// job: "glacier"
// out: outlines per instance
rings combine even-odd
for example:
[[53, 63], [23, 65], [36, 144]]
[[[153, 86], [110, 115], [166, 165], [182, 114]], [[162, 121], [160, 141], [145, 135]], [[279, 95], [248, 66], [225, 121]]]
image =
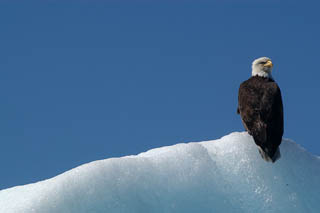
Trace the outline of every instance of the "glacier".
[[216, 140], [176, 144], [172, 146], [158, 148], [133, 156], [101, 160], [82, 165], [50, 179], [31, 184], [9, 188], [0, 191], [0, 213], [85, 213], [124, 213], [203, 212], [307, 212], [319, 212], [320, 206], [320, 158], [311, 154], [294, 142], [288, 139], [283, 139], [281, 146], [281, 158], [275, 163], [268, 163], [262, 159], [252, 138], [245, 132], [235, 132]]

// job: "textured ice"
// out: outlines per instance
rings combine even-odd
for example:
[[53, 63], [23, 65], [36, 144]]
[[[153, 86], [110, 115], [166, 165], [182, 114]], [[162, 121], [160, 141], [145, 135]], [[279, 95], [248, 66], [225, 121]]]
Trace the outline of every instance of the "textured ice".
[[312, 155], [290, 140], [284, 139], [281, 146], [281, 158], [274, 164], [265, 162], [260, 156], [252, 139], [246, 132], [234, 133], [217, 140], [204, 142], [182, 144], [154, 149], [136, 156], [128, 156], [97, 161], [83, 165], [50, 179], [29, 185], [19, 186], [0, 191], [0, 213], [9, 213], [106, 213], [119, 212], [124, 213], [203, 212], [319, 212], [320, 206], [320, 158]]

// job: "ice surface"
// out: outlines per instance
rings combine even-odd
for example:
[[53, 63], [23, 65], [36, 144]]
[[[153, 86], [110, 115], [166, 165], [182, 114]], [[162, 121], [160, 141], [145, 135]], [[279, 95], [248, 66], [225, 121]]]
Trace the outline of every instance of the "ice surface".
[[182, 144], [154, 149], [136, 156], [131, 156], [102, 160], [83, 165], [50, 179], [29, 185], [19, 186], [0, 191], [0, 213], [9, 213], [106, 213], [119, 212], [138, 213], [177, 212], [181, 213], [192, 212], [297, 212], [320, 212], [320, 158], [312, 155], [295, 143], [289, 140], [283, 140], [280, 148], [282, 157], [274, 164], [265, 162], [260, 156], [252, 139], [246, 132], [241, 133], [233, 133], [217, 140], [204, 142]]

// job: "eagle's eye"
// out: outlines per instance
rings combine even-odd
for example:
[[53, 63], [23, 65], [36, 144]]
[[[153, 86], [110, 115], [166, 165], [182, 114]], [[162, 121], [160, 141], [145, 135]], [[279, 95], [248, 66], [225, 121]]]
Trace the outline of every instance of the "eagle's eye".
[[268, 63], [263, 61], [261, 62], [260, 63], [260, 64], [264, 64]]

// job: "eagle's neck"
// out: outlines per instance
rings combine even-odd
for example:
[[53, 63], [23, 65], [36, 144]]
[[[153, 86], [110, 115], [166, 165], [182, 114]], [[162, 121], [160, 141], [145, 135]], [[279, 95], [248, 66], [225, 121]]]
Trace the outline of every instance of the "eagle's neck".
[[261, 77], [273, 79], [272, 75], [270, 74], [272, 73], [268, 73], [261, 70], [253, 69], [252, 72], [252, 76], [260, 76]]

